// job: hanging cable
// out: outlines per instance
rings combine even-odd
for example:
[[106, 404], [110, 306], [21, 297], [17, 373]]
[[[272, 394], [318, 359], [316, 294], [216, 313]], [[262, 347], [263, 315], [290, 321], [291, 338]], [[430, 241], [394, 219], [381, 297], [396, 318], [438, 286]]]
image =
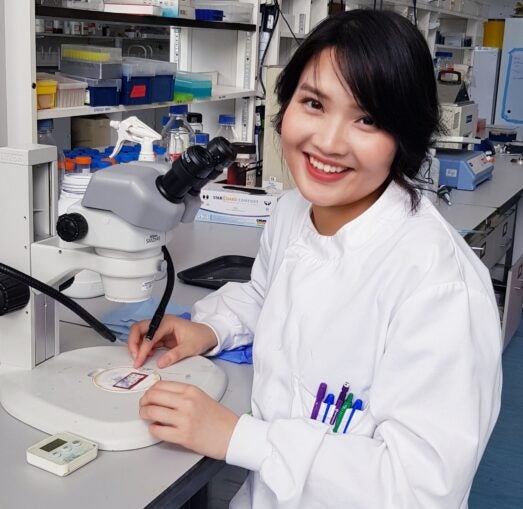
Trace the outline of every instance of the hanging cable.
[[172, 259], [166, 247], [163, 245], [162, 250], [167, 266], [167, 279], [166, 284], [162, 298], [152, 318], [145, 338], [147, 341], [151, 341], [163, 318], [168, 304], [172, 295], [175, 279], [175, 273]]
[[263, 97], [260, 98], [264, 100], [266, 96], [266, 91], [263, 79], [263, 67], [268, 50], [275, 30], [278, 22], [280, 12], [276, 5], [274, 6], [275, 10], [273, 14], [269, 9], [270, 6], [264, 5], [262, 12], [262, 28], [261, 32], [269, 34], [266, 45], [261, 56], [259, 66], [259, 82], [263, 92]]
[[275, 1], [275, 5], [278, 11], [279, 15], [280, 15], [287, 26], [291, 34], [298, 46], [302, 43], [297, 39], [297, 38], [294, 32], [290, 26], [282, 11], [281, 10], [278, 0], [273, 0]]
[[0, 263], [0, 273], [4, 274], [51, 297], [62, 304], [76, 314], [104, 338], [112, 342], [116, 341], [114, 334], [102, 323], [89, 313], [82, 307], [70, 298], [56, 290], [52, 287], [34, 278], [7, 265]]

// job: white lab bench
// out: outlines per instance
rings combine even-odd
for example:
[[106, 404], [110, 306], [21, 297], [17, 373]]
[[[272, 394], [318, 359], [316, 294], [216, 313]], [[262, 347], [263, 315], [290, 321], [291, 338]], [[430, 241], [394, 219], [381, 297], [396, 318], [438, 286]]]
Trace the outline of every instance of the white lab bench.
[[[162, 443], [136, 450], [114, 452], [100, 451], [97, 459], [63, 479], [26, 463], [25, 450], [48, 435], [14, 419], [0, 407], [0, 505], [1, 509], [16, 509], [40, 506], [44, 507], [86, 509], [111, 507], [117, 509], [136, 509], [148, 506], [178, 508], [196, 493], [224, 466], [223, 462], [209, 459], [170, 444]], [[237, 254], [255, 257], [262, 229], [203, 223], [178, 226], [173, 242], [168, 246], [177, 272], [221, 255]], [[227, 372], [229, 384], [221, 402], [239, 414], [249, 411], [252, 382], [252, 366], [235, 364], [217, 360], [217, 364]], [[64, 308], [61, 312], [62, 323], [60, 329], [62, 351], [89, 346], [108, 345], [107, 341], [100, 337], [90, 328], [80, 325], [81, 320]], [[178, 303], [190, 305], [208, 293], [207, 289], [186, 285], [176, 280], [172, 299]], [[83, 306], [96, 316], [122, 304], [110, 303], [102, 297], [81, 302]], [[156, 290], [158, 298], [164, 289], [161, 283]]]
[[[109, 507], [130, 509], [146, 507], [179, 507], [211, 479], [223, 466], [223, 462], [208, 459], [173, 445], [162, 443], [135, 451], [115, 452], [101, 451], [96, 460], [65, 478], [61, 478], [29, 465], [25, 461], [25, 449], [45, 437], [45, 434], [14, 419], [0, 407], [0, 446], [3, 454], [0, 463], [0, 507], [7, 509], [39, 505], [56, 508], [73, 506], [77, 509], [97, 507]], [[491, 217], [506, 208], [507, 204], [517, 204], [523, 187], [523, 167], [498, 158], [493, 179], [480, 185], [474, 192], [452, 190], [452, 207], [440, 202], [438, 207], [444, 217], [459, 230], [472, 230], [488, 226]], [[178, 227], [173, 241], [169, 246], [177, 272], [218, 256], [232, 254], [254, 256], [257, 250], [261, 229], [202, 223], [195, 223]], [[226, 371], [229, 378], [229, 386], [222, 400], [225, 405], [239, 413], [249, 411], [252, 374], [252, 366], [216, 361]], [[80, 325], [78, 318], [67, 310], [62, 310], [61, 341], [63, 350], [107, 343], [88, 328]], [[208, 293], [206, 289], [185, 285], [177, 279], [173, 299], [180, 304], [191, 304]], [[100, 298], [82, 302], [96, 317], [116, 305]], [[523, 222], [517, 215], [514, 243], [523, 237]], [[161, 294], [163, 285], [158, 285], [156, 296]], [[518, 259], [523, 250], [517, 252]]]

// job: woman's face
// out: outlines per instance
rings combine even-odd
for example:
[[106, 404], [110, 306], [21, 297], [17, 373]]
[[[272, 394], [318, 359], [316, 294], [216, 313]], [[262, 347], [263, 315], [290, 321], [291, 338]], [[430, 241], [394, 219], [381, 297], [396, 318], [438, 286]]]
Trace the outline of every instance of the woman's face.
[[284, 114], [281, 130], [281, 138], [283, 153], [296, 184], [305, 198], [312, 203], [313, 220], [319, 232], [326, 235], [332, 235], [343, 225], [361, 214], [375, 202], [383, 191], [398, 146], [391, 134], [377, 128], [368, 114], [359, 107], [345, 82], [340, 81], [341, 74], [333, 58], [331, 49], [325, 49], [318, 57], [307, 64], [303, 71], [293, 96]]

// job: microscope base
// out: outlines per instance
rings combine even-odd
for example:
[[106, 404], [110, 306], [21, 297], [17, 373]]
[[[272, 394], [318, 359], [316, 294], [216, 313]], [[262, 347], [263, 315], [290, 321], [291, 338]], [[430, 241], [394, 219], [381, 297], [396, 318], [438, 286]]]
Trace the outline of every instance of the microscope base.
[[227, 374], [208, 359], [200, 356], [186, 359], [165, 369], [158, 369], [155, 362], [161, 352], [157, 352], [139, 369], [134, 369], [127, 349], [123, 346], [101, 346], [70, 351], [60, 354], [31, 370], [0, 368], [0, 402], [9, 414], [27, 424], [50, 434], [66, 431], [82, 436], [98, 443], [100, 450], [126, 450], [142, 448], [160, 441], [149, 434], [147, 424], [138, 416], [138, 402], [147, 387], [158, 379], [182, 382], [195, 385], [217, 400], [221, 399], [228, 385]]

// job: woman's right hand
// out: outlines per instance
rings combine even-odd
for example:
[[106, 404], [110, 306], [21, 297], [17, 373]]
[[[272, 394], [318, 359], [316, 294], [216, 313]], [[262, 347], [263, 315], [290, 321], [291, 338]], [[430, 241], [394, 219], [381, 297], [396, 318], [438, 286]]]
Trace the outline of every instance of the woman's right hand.
[[217, 339], [215, 334], [209, 326], [171, 315], [165, 315], [162, 320], [151, 341], [145, 340], [150, 321], [146, 320], [135, 323], [131, 328], [128, 340], [128, 349], [134, 361], [134, 368], [140, 368], [151, 353], [155, 348], [164, 347], [170, 349], [158, 358], [157, 362], [158, 368], [164, 368], [177, 362], [187, 357], [203, 354], [217, 345]]

